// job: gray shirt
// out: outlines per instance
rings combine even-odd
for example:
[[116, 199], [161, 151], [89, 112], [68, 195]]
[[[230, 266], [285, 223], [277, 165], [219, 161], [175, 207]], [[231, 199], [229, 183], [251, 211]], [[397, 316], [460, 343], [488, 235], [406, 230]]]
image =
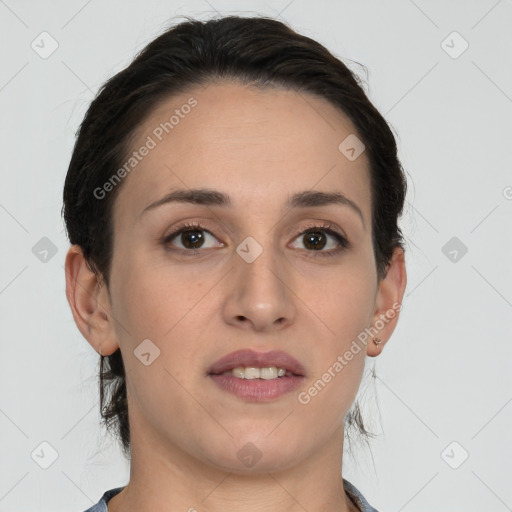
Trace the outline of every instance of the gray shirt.
[[[343, 479], [344, 487], [346, 493], [358, 508], [360, 512], [379, 512], [369, 504], [364, 497], [358, 490], [357, 488], [345, 479]], [[109, 500], [120, 492], [125, 487], [118, 487], [105, 492], [99, 502], [84, 512], [108, 512], [107, 505]]]

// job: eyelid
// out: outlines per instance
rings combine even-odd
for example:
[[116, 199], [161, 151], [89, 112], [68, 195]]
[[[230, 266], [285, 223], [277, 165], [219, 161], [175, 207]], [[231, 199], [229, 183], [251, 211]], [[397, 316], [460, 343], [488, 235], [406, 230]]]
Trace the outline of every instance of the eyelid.
[[[194, 221], [189, 222], [185, 222], [181, 224], [174, 228], [170, 234], [164, 236], [161, 242], [165, 245], [167, 245], [175, 238], [185, 231], [192, 231], [196, 230], [199, 231], [203, 231], [209, 233], [212, 237], [217, 238], [210, 230], [206, 228], [202, 222]], [[202, 248], [196, 249], [186, 249], [176, 248], [180, 250], [187, 252], [192, 253], [196, 250], [200, 250]]]
[[[338, 240], [339, 247], [326, 251], [305, 250], [305, 252], [322, 256], [335, 255], [344, 250], [351, 248], [352, 244], [341, 230], [327, 221], [311, 221], [306, 226], [297, 231], [293, 238], [293, 240], [309, 232], [322, 231]], [[218, 240], [211, 230], [207, 229], [204, 225], [202, 221], [190, 221], [179, 225], [169, 234], [164, 236], [161, 242], [164, 246], [168, 246], [173, 239], [179, 236], [182, 232], [195, 230], [206, 232]], [[206, 249], [200, 248], [194, 249], [189, 249], [175, 248], [176, 250], [189, 255], [193, 255]]]
[[312, 223], [307, 227], [303, 228], [294, 236], [294, 240], [301, 235], [303, 235], [309, 232], [322, 231], [337, 239], [339, 245], [337, 248], [325, 251], [320, 250], [316, 251], [312, 250], [305, 250], [304, 252], [309, 256], [335, 256], [352, 247], [352, 245], [347, 236], [338, 228], [327, 221], [317, 221]]
[[333, 235], [336, 235], [345, 241], [346, 241], [347, 245], [349, 244], [348, 239], [344, 232], [338, 228], [334, 225], [327, 221], [314, 221], [309, 225], [308, 225], [297, 232], [296, 237], [307, 232], [316, 230], [323, 231]]

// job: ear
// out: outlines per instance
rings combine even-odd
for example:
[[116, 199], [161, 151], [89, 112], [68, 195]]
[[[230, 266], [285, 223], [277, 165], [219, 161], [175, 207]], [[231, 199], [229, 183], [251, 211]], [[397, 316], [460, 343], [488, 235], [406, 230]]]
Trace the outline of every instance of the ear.
[[83, 254], [81, 247], [73, 244], [68, 251], [65, 262], [66, 286], [66, 295], [77, 327], [93, 348], [101, 355], [109, 355], [119, 348], [117, 337], [115, 332], [113, 318], [111, 314], [110, 299], [106, 285], [90, 268]]
[[[376, 299], [375, 309], [372, 321], [372, 325], [369, 330], [373, 334], [369, 339], [367, 345], [367, 356], [374, 357], [381, 353], [384, 346], [391, 336], [396, 326], [407, 281], [404, 252], [402, 248], [397, 247], [394, 251], [386, 276], [380, 281]], [[377, 338], [382, 341], [377, 346], [372, 339]]]

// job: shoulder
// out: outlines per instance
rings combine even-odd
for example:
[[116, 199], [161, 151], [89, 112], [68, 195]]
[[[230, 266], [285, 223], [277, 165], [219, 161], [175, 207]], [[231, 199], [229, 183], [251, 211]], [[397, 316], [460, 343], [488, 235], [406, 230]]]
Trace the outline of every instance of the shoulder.
[[379, 512], [370, 505], [359, 490], [355, 486], [345, 479], [343, 477], [343, 483], [344, 489], [346, 493], [352, 500], [356, 505], [359, 508], [360, 512]]
[[120, 492], [125, 487], [120, 487], [112, 489], [106, 491], [101, 498], [98, 503], [97, 503], [84, 512], [108, 512], [107, 504], [109, 500]]
[[[379, 512], [370, 505], [358, 489], [346, 479], [343, 479], [344, 490], [347, 494], [358, 507], [361, 512]], [[109, 500], [120, 492], [125, 487], [120, 487], [112, 489], [105, 492], [98, 503], [83, 512], [108, 512], [107, 504]]]

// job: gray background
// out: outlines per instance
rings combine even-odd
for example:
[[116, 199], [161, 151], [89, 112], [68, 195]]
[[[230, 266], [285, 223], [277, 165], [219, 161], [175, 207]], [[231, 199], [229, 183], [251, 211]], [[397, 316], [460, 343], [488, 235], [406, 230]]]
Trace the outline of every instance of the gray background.
[[[208, 0], [182, 2], [147, 0], [141, 2], [85, 0], [42, 2], [0, 0], [1, 68], [0, 89], [1, 171], [0, 206], [2, 261], [0, 268], [1, 346], [0, 369], [0, 511], [83, 511], [97, 501], [105, 490], [127, 483], [128, 467], [116, 445], [99, 428], [97, 376], [98, 356], [77, 330], [65, 297], [64, 260], [68, 246], [60, 216], [62, 189], [78, 125], [101, 83], [127, 65], [139, 49], [167, 27], [172, 17], [185, 14], [204, 19], [217, 13], [265, 14], [288, 21], [297, 31], [319, 40], [366, 80], [370, 98], [396, 131], [401, 158], [409, 178], [409, 191], [402, 225], [407, 239], [408, 285], [399, 324], [382, 355], [375, 360], [377, 379], [365, 378], [362, 387], [365, 418], [379, 437], [344, 461], [344, 476], [360, 489], [372, 505], [383, 511], [512, 511], [512, 376], [511, 371], [512, 255], [512, 1], [322, 1], [288, 0], [271, 2]], [[40, 54], [51, 49], [52, 38], [59, 46], [50, 56]], [[350, 60], [366, 65], [366, 73]]]

